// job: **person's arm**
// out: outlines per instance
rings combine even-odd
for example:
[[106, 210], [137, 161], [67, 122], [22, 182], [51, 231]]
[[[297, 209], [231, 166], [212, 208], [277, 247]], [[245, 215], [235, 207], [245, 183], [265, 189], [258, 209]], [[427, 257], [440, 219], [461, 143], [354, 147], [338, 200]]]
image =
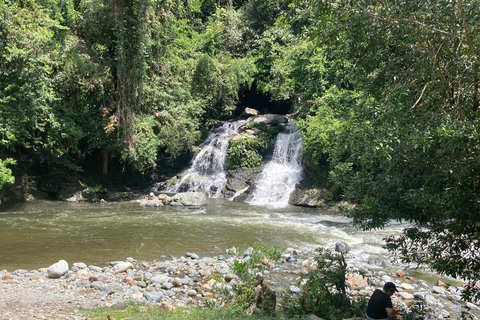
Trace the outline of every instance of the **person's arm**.
[[395, 319], [400, 320], [403, 318], [399, 315], [399, 311], [398, 308], [388, 308], [387, 306], [386, 311], [389, 317], [389, 319]]

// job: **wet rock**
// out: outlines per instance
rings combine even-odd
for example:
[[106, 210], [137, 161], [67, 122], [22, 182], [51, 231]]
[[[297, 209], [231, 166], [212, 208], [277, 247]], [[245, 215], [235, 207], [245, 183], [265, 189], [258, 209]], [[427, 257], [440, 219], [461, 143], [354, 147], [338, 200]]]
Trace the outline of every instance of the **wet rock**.
[[47, 268], [47, 274], [49, 278], [59, 278], [64, 275], [66, 274], [69, 269], [68, 263], [64, 260], [61, 260], [56, 263], [52, 265]]
[[350, 247], [347, 243], [343, 241], [338, 241], [340, 242], [336, 242], [335, 247], [335, 251], [341, 253], [346, 253], [350, 251]]
[[202, 206], [207, 204], [207, 199], [206, 195], [202, 192], [185, 192], [183, 193], [179, 193], [172, 197], [172, 204], [175, 202], [179, 203], [184, 206]]
[[164, 206], [164, 204], [161, 200], [155, 199], [153, 200], [144, 200], [140, 202], [141, 207], [142, 206], [149, 207], [160, 207]]
[[292, 192], [290, 196], [289, 203], [293, 205], [307, 207], [325, 207], [325, 201], [326, 189], [317, 189], [319, 188], [307, 189], [297, 188]]

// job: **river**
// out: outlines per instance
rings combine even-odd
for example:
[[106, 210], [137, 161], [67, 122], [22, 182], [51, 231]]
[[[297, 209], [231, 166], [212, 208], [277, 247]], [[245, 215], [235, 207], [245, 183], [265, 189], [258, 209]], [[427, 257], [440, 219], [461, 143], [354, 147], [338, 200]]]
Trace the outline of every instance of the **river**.
[[63, 258], [70, 263], [79, 262], [103, 266], [114, 260], [123, 260], [127, 257], [146, 260], [155, 259], [162, 255], [182, 255], [186, 252], [194, 252], [200, 255], [220, 255], [228, 248], [249, 246], [256, 242], [263, 246], [279, 245], [282, 250], [291, 247], [304, 250], [323, 246], [333, 249], [336, 241], [346, 241], [352, 248], [351, 259], [361, 261], [372, 259], [384, 259], [387, 252], [382, 248], [384, 236], [399, 233], [402, 225], [392, 224], [383, 230], [372, 232], [359, 231], [353, 227], [350, 219], [341, 214], [332, 214], [315, 209], [290, 206], [283, 208], [271, 208], [234, 202], [222, 199], [210, 199], [207, 206], [195, 209], [173, 207], [147, 208], [135, 203], [82, 203], [36, 201], [17, 204], [0, 213], [0, 269], [14, 270], [19, 268], [34, 269], [47, 266]]

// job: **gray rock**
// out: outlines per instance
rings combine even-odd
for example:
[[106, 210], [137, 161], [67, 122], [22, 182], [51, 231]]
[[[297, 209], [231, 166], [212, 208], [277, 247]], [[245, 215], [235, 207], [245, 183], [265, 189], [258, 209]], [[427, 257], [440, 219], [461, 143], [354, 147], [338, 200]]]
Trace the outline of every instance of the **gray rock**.
[[102, 268], [101, 268], [97, 266], [89, 265], [88, 267], [91, 271], [98, 272], [102, 272]]
[[179, 203], [184, 206], [202, 206], [207, 204], [207, 198], [204, 192], [185, 192], [183, 193], [179, 193], [172, 197], [172, 204], [175, 202]]
[[313, 314], [309, 315], [308, 315], [306, 319], [307, 320], [322, 320], [324, 319], [320, 318], [317, 316]]
[[310, 189], [305, 189], [297, 188], [292, 192], [290, 196], [289, 203], [293, 205], [308, 207], [325, 207], [325, 201], [326, 189], [320, 189], [316, 188]]
[[141, 207], [142, 206], [149, 207], [160, 207], [164, 206], [163, 202], [161, 200], [155, 199], [153, 200], [144, 200], [140, 202]]
[[294, 285], [290, 285], [289, 290], [292, 293], [296, 294], [301, 292], [301, 289], [298, 287]]
[[425, 289], [430, 289], [430, 286], [426, 283], [427, 282], [423, 280], [419, 280], [418, 283], [420, 286], [421, 287]]
[[175, 285], [170, 282], [164, 282], [163, 284], [162, 282], [161, 288], [167, 290], [169, 290]]
[[163, 297], [163, 293], [161, 292], [144, 292], [144, 297], [148, 300], [146, 301], [153, 302], [159, 302], [162, 297]]
[[227, 275], [230, 270], [230, 268], [226, 267], [224, 267], [218, 270], [219, 275], [220, 274]]
[[444, 287], [438, 286], [433, 286], [432, 288], [432, 292], [440, 294], [445, 294], [446, 290]]
[[74, 262], [73, 267], [75, 267], [79, 269], [86, 269], [87, 267], [87, 265], [85, 263], [81, 262], [77, 263], [75, 263]]
[[336, 242], [335, 247], [335, 251], [341, 253], [345, 253], [349, 252], [351, 248], [350, 247], [347, 243], [343, 241], [338, 241], [340, 242]]
[[427, 292], [414, 292], [413, 295], [415, 298], [422, 300], [426, 300], [427, 295], [429, 295], [429, 293]]
[[[15, 272], [15, 274], [20, 275], [24, 275], [28, 273], [28, 270], [24, 269], [17, 269]], [[67, 269], [68, 271], [68, 266]]]
[[197, 254], [193, 253], [191, 255], [191, 259], [199, 259], [199, 256]]
[[162, 283], [169, 282], [169, 278], [168, 274], [156, 274], [158, 275], [153, 275], [150, 280], [155, 283], [164, 284]]
[[47, 272], [48, 277], [51, 278], [59, 278], [64, 275], [66, 274], [69, 269], [68, 263], [64, 260], [61, 260], [56, 263], [48, 267]]
[[243, 254], [244, 257], [250, 256], [253, 252], [255, 250], [251, 247], [247, 248]]
[[133, 264], [129, 262], [120, 262], [116, 264], [115, 264], [112, 269], [113, 272], [116, 273], [126, 272], [127, 270], [132, 269], [134, 268]]
[[191, 289], [187, 291], [187, 295], [190, 296], [195, 296], [197, 295], [197, 291], [193, 289]]

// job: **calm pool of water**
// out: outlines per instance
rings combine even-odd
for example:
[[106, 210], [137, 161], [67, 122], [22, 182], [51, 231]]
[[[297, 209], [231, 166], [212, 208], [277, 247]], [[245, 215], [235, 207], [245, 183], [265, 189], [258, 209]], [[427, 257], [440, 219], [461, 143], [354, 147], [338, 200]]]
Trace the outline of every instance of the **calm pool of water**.
[[354, 229], [349, 219], [339, 214], [330, 214], [314, 209], [295, 207], [272, 209], [210, 198], [208, 206], [197, 209], [179, 208], [175, 207], [145, 208], [135, 203], [112, 203], [100, 204], [36, 201], [19, 204], [0, 212], [0, 269], [14, 270], [19, 268], [32, 269], [44, 267], [63, 259], [70, 263], [81, 262], [102, 266], [112, 261], [123, 260], [128, 257], [147, 260], [155, 259], [164, 254], [179, 256], [188, 251], [203, 255], [218, 255], [223, 253], [226, 248], [250, 245], [257, 241], [262, 246], [279, 245], [282, 250], [289, 247], [301, 249], [313, 249], [323, 245], [333, 249], [336, 241], [343, 240], [352, 245], [352, 255], [355, 259], [366, 260], [371, 256], [381, 257], [385, 255], [382, 238], [391, 233], [400, 231], [401, 226], [393, 225], [384, 230], [373, 232], [365, 232]]

